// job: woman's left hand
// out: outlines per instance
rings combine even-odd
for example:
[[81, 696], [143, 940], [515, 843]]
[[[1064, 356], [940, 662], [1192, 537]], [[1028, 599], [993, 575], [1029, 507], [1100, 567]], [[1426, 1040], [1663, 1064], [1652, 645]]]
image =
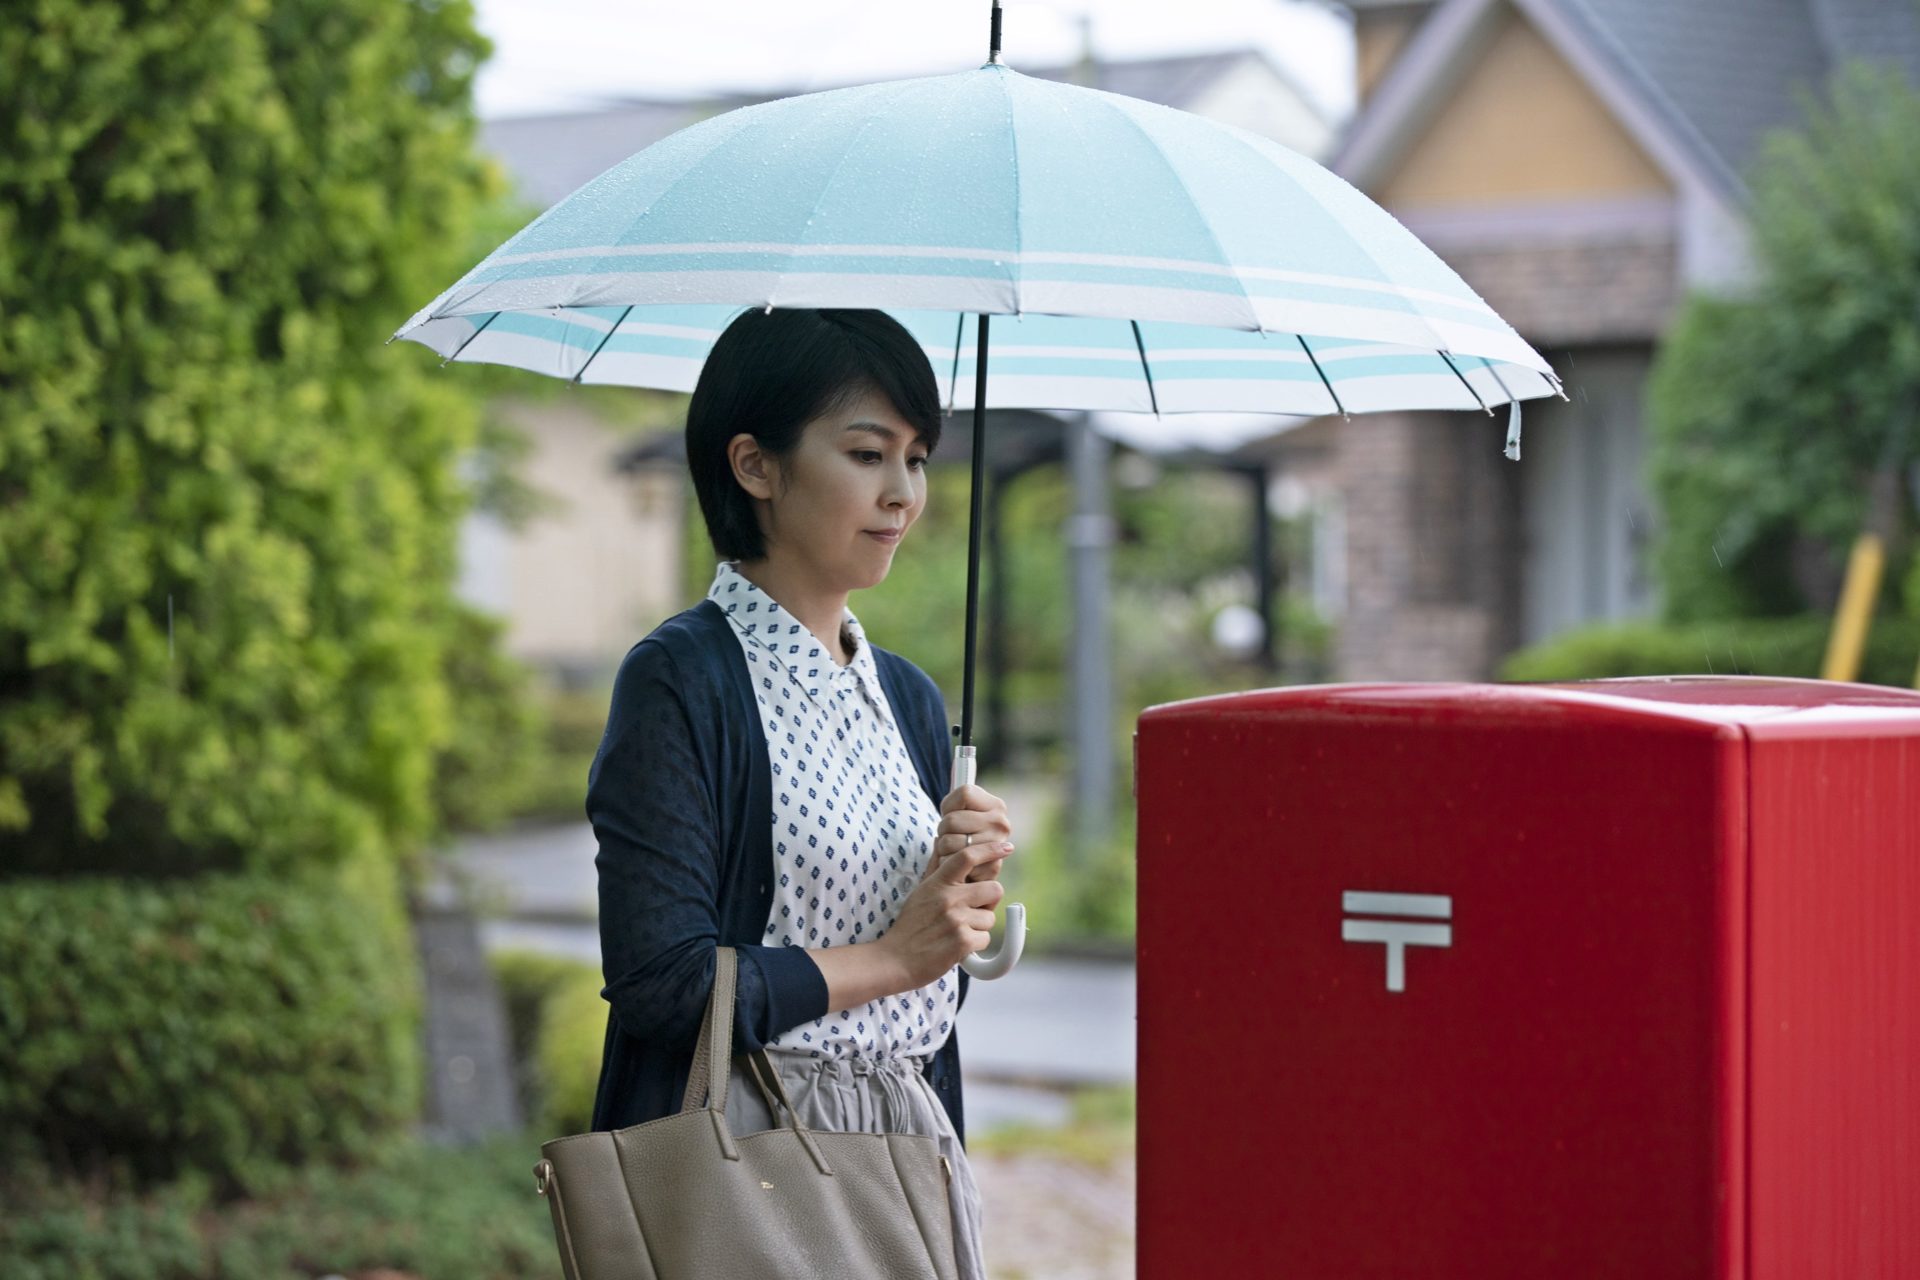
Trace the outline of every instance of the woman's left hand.
[[1012, 835], [1004, 801], [979, 786], [969, 784], [953, 789], [941, 804], [942, 816], [930, 861], [935, 865], [948, 854], [967, 847], [970, 835], [974, 844], [989, 840], [1005, 847], [1002, 855], [982, 863], [967, 878], [972, 882], [997, 879], [1004, 857], [1013, 850]]

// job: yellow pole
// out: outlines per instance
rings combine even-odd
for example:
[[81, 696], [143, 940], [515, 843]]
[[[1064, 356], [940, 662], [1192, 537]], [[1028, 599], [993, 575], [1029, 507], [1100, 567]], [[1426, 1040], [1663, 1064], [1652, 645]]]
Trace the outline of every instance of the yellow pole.
[[1841, 595], [1823, 664], [1821, 679], [1836, 681], [1854, 681], [1858, 677], [1863, 651], [1884, 565], [1883, 540], [1873, 532], [1862, 532], [1853, 546]]

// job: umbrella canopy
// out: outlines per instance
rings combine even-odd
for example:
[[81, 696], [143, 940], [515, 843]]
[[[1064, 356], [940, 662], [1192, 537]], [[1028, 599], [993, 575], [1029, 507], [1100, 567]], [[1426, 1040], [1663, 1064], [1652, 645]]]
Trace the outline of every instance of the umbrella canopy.
[[397, 331], [452, 360], [502, 363], [584, 382], [690, 389], [712, 340], [739, 306], [881, 307], [920, 337], [956, 401], [973, 392], [966, 315], [1018, 315], [993, 333], [987, 406], [1319, 414], [1404, 409], [1478, 409], [1559, 392], [1552, 369], [1442, 261], [1385, 211], [1319, 164], [1256, 134], [1122, 95], [1034, 78], [992, 61], [973, 71], [814, 93], [738, 109], [680, 130], [588, 182], [487, 257]]

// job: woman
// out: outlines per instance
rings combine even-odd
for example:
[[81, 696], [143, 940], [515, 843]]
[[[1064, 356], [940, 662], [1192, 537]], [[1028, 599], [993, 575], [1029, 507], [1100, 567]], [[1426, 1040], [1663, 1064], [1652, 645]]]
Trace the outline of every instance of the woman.
[[[607, 727], [589, 774], [587, 810], [596, 834], [604, 994], [611, 1007], [592, 1128], [617, 1129], [678, 1111], [721, 944], [738, 950], [735, 1055], [764, 1047], [803, 1123], [825, 1130], [934, 1134], [948, 1159], [959, 1275], [984, 1280], [978, 1195], [966, 1160], [955, 1022], [969, 982], [958, 961], [988, 945], [1002, 862], [1013, 848], [1004, 802], [976, 785], [945, 791], [952, 750], [940, 691], [916, 665], [869, 642], [846, 602], [850, 592], [880, 584], [926, 503], [925, 466], [941, 432], [936, 382], [923, 350], [898, 322], [875, 310], [749, 310], [716, 341], [688, 406], [687, 456], [709, 537], [721, 558], [705, 601], [665, 621], [627, 654], [616, 676]], [[726, 1105], [736, 1134], [778, 1125], [738, 1058]]]

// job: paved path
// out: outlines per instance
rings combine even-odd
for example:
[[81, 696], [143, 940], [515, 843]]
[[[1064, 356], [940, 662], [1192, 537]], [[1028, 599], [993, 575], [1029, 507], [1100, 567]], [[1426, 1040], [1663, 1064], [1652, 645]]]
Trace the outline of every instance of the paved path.
[[982, 1199], [982, 1236], [990, 1280], [1131, 1280], [1135, 1274], [1135, 1162], [1130, 1152], [1101, 1168], [1042, 1152], [970, 1158]]

